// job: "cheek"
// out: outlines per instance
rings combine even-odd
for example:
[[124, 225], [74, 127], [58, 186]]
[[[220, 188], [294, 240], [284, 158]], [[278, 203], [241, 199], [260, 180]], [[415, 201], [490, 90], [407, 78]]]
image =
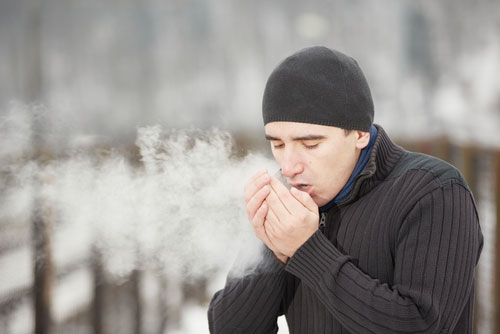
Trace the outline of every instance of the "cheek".
[[324, 181], [324, 182], [329, 184], [341, 178], [347, 168], [346, 163], [349, 159], [348, 155], [344, 152], [335, 151], [331, 150], [328, 154], [321, 155], [323, 156], [315, 160], [316, 164], [315, 164], [314, 168], [319, 175]]
[[280, 152], [274, 149], [271, 149], [272, 154], [275, 160], [279, 165], [281, 162], [281, 156]]

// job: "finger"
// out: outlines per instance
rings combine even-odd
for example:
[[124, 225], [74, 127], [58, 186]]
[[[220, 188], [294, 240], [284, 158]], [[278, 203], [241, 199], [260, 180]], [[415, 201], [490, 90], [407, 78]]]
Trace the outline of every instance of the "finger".
[[266, 235], [265, 234], [264, 222], [268, 211], [268, 207], [266, 203], [262, 203], [264, 204], [259, 208], [251, 221], [251, 223], [256, 235], [262, 240], [262, 237]]
[[268, 195], [270, 191], [270, 187], [266, 185], [267, 186], [263, 186], [259, 191], [258, 189], [257, 193], [247, 202], [246, 207], [247, 215], [250, 221], [253, 220], [254, 216], [259, 208], [260, 208], [263, 202]]
[[269, 205], [269, 206], [273, 211], [275, 213], [279, 220], [285, 219], [286, 217], [290, 215], [290, 213], [284, 205], [281, 200], [273, 189], [270, 189], [270, 191], [266, 199], [266, 201]]
[[284, 222], [280, 221], [273, 211], [269, 209], [266, 216], [264, 224], [265, 229], [268, 234], [271, 233], [273, 237], [274, 238], [275, 238], [283, 233], [284, 227]]
[[297, 189], [292, 187], [290, 191], [294, 198], [295, 198], [306, 208], [310, 211], [314, 213], [318, 213], [318, 206], [307, 192], [301, 191]]
[[299, 202], [291, 195], [289, 190], [276, 178], [272, 177], [270, 183], [272, 188], [275, 192], [289, 213], [294, 214], [301, 211], [303, 205]]
[[272, 243], [276, 238], [279, 234], [279, 228], [275, 225], [277, 224], [270, 219], [265, 219], [264, 224], [264, 229], [267, 236], [271, 242]]
[[284, 206], [291, 215], [296, 215], [302, 212], [304, 205], [293, 196], [291, 194], [291, 189], [298, 190], [292, 187], [289, 191], [281, 182], [275, 178], [271, 178], [271, 186], [278, 196], [280, 200]]
[[263, 225], [263, 223], [269, 211], [269, 207], [268, 207], [267, 203], [264, 202], [257, 211], [255, 216], [253, 217], [256, 218], [258, 223], [261, 225]]
[[263, 169], [259, 170], [253, 174], [249, 180], [254, 180], [258, 178], [260, 176], [266, 173], [268, 173], [267, 169]]
[[257, 238], [264, 242], [265, 245], [274, 252], [278, 252], [277, 248], [276, 248], [266, 230], [265, 223], [266, 222], [265, 217], [268, 211], [268, 207], [266, 203], [262, 203], [264, 204], [260, 207], [252, 221], [252, 225]]
[[266, 170], [258, 172], [246, 183], [246, 184], [244, 188], [244, 196], [245, 202], [247, 202], [254, 196], [256, 192], [260, 190], [264, 185], [269, 184], [270, 180], [270, 177]]
[[268, 248], [274, 252], [276, 254], [281, 254], [281, 253], [272, 240], [275, 238], [272, 236], [272, 232], [270, 232], [266, 226], [268, 223], [266, 220], [264, 223], [264, 238], [262, 239], [261, 240], [266, 244]]
[[264, 175], [269, 175], [267, 169], [262, 169], [253, 174], [251, 178], [249, 179], [247, 183], [251, 183], [254, 182]]
[[279, 218], [278, 217], [274, 212], [272, 208], [269, 208], [266, 214], [265, 220], [266, 220], [272, 223], [273, 224], [279, 224], [280, 222]]
[[277, 178], [273, 176], [271, 177], [270, 178], [270, 183], [272, 187], [278, 195], [283, 196], [289, 192], [288, 188]]
[[245, 201], [248, 201], [255, 193], [259, 188], [258, 189], [258, 185], [262, 182], [259, 182], [259, 179], [263, 177], [263, 175], [267, 174], [265, 170], [261, 170], [253, 175], [246, 183], [244, 187], [244, 191]]

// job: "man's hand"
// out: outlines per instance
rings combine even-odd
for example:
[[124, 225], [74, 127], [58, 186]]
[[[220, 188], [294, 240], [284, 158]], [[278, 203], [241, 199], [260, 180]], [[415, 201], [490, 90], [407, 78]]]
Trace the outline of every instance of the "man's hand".
[[266, 197], [270, 194], [271, 190], [270, 181], [271, 183], [271, 177], [265, 169], [254, 174], [247, 183], [244, 188], [244, 197], [246, 204], [246, 210], [248, 218], [251, 223], [257, 237], [264, 242], [269, 249], [271, 249], [280, 262], [287, 263], [288, 257], [279, 251], [270, 240], [267, 234], [264, 226], [265, 218], [268, 213], [268, 205], [265, 201]]
[[311, 197], [305, 192], [300, 191], [295, 188], [288, 189], [275, 178], [271, 178], [270, 184], [271, 188], [264, 202], [269, 205], [264, 225], [266, 234], [272, 244], [276, 247], [278, 251], [287, 256], [292, 257], [298, 248], [310, 238], [318, 228], [319, 215], [318, 214], [318, 207]]

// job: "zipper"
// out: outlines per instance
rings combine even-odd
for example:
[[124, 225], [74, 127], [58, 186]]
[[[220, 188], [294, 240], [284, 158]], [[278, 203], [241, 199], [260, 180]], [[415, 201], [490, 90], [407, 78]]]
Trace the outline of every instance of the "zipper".
[[320, 213], [319, 228], [321, 232], [324, 232], [325, 227], [326, 223], [326, 218], [327, 214], [326, 212], [322, 212]]

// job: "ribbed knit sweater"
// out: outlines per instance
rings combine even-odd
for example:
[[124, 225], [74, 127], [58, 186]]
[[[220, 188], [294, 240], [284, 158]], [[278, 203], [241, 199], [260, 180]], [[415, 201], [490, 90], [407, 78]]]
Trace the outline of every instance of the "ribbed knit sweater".
[[334, 206], [326, 213], [325, 224], [305, 242], [285, 264], [280, 263], [267, 248], [258, 270], [242, 278], [228, 277], [225, 288], [213, 296], [208, 312], [210, 333], [277, 333], [277, 316], [285, 314], [290, 333], [314, 334], [321, 333], [471, 333], [474, 296], [474, 271], [482, 248], [483, 240], [473, 197], [461, 174], [450, 164], [423, 154], [408, 152], [393, 143], [381, 127], [377, 126], [378, 134], [368, 164], [358, 177], [348, 198]]

